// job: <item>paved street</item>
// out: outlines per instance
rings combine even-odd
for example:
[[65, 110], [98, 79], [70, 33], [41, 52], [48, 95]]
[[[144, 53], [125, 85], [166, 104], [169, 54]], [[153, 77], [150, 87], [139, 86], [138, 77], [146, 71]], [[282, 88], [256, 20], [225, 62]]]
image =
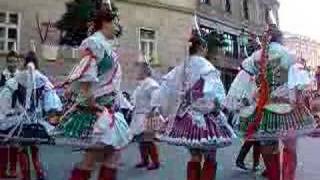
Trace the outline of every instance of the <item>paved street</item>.
[[[169, 146], [165, 144], [161, 144], [160, 149], [160, 153], [162, 161], [162, 165], [160, 170], [150, 172], [142, 170], [138, 170], [134, 168], [134, 164], [138, 161], [137, 158], [138, 153], [136, 145], [132, 144], [127, 149], [123, 151], [122, 161], [123, 163], [119, 175], [119, 180], [185, 180], [185, 165], [188, 158], [188, 153], [186, 149], [179, 147]], [[71, 152], [71, 150], [67, 148], [63, 148], [43, 147], [42, 152], [42, 159], [46, 161], [45, 166], [48, 170], [49, 180], [65, 180], [69, 173], [74, 163], [75, 162], [79, 161], [80, 155], [78, 152]], [[297, 180], [320, 180], [320, 164], [318, 154], [320, 147], [320, 139], [304, 138], [299, 141], [299, 163], [297, 173]], [[239, 147], [240, 142], [236, 142], [236, 145], [220, 150], [218, 154], [219, 167], [218, 168], [218, 180], [248, 180], [253, 179], [258, 180], [262, 178], [253, 174], [238, 171], [234, 166], [233, 163]]]

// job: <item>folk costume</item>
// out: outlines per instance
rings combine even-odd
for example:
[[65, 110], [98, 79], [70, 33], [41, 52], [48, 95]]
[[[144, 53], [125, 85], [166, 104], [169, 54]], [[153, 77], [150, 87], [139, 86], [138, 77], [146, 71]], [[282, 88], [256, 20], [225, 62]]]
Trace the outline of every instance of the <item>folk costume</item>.
[[[117, 58], [117, 54], [113, 50], [111, 41], [99, 30], [83, 41], [80, 47], [80, 50], [82, 55], [80, 63], [74, 68], [66, 82], [71, 85], [71, 90], [77, 94], [76, 102], [67, 113], [59, 126], [60, 135], [57, 135], [57, 138], [61, 137], [65, 139], [65, 143], [74, 146], [78, 146], [87, 148], [83, 161], [72, 171], [70, 180], [89, 180], [93, 166], [87, 164], [95, 164], [98, 160], [94, 158], [89, 159], [86, 157], [92, 157], [98, 155], [103, 155], [103, 164], [100, 170], [99, 179], [108, 179], [116, 180], [118, 161], [120, 150], [126, 146], [131, 140], [131, 136], [129, 128], [123, 115], [118, 110], [121, 105], [120, 87], [121, 77], [121, 68]], [[110, 10], [98, 12], [104, 15], [111, 14]]]
[[[149, 170], [158, 169], [160, 164], [159, 160], [158, 149], [154, 141], [156, 134], [157, 130], [159, 130], [164, 122], [164, 120], [160, 114], [159, 108], [160, 106], [159, 98], [160, 86], [154, 79], [146, 75], [139, 83], [133, 94], [134, 109], [133, 114], [132, 121], [130, 126], [131, 132], [135, 135], [136, 139], [139, 144], [139, 148], [141, 161], [135, 166], [138, 168], [143, 168], [145, 167]], [[149, 68], [147, 64], [145, 64], [145, 68]]]
[[[246, 71], [242, 69], [237, 75], [231, 85], [225, 100], [224, 105], [228, 110], [230, 122], [235, 130], [239, 130], [239, 121], [240, 117], [246, 119], [254, 110], [256, 105], [256, 101], [255, 97], [257, 92], [257, 88], [255, 80], [255, 76]], [[258, 141], [246, 140], [243, 144], [237, 157], [236, 162], [236, 166], [243, 170], [248, 170], [244, 162], [244, 161], [252, 146], [253, 149], [253, 170], [256, 171], [259, 165], [260, 153], [260, 145]]]
[[[45, 121], [44, 113], [48, 113], [48, 110], [58, 112], [62, 110], [62, 104], [59, 98], [53, 88], [53, 86], [46, 76], [41, 73], [40, 71], [35, 68], [35, 64], [33, 62], [29, 62], [26, 66], [26, 69], [18, 73], [15, 78], [21, 88], [19, 92], [19, 97], [22, 110], [21, 114], [22, 114], [21, 118], [16, 118], [22, 120], [18, 122], [22, 127], [22, 131], [20, 134], [14, 131], [14, 136], [28, 140], [29, 139], [37, 139], [41, 143], [48, 143], [52, 140], [49, 134], [53, 127], [49, 123]], [[39, 155], [39, 148], [34, 144], [28, 144], [23, 143], [18, 154], [19, 163], [21, 170], [23, 180], [29, 180], [31, 177], [31, 164], [36, 172], [37, 179], [44, 179], [45, 175], [42, 167], [41, 162]], [[36, 58], [34, 52], [30, 52], [26, 58]], [[31, 155], [31, 163], [30, 161], [29, 154]]]
[[[242, 132], [248, 140], [259, 140], [262, 147], [262, 152], [266, 167], [266, 171], [269, 179], [274, 180], [280, 179], [281, 174], [280, 170], [279, 147], [279, 139], [283, 140], [286, 149], [287, 142], [291, 141], [294, 142], [295, 136], [306, 133], [314, 128], [314, 120], [309, 111], [304, 104], [298, 103], [294, 103], [298, 100], [295, 97], [297, 85], [293, 90], [291, 85], [294, 80], [290, 75], [289, 70], [294, 65], [294, 60], [283, 46], [275, 40], [274, 36], [278, 35], [280, 33], [274, 26], [270, 26], [268, 31], [265, 36], [263, 47], [261, 50], [254, 52], [252, 56], [244, 60], [242, 67], [251, 74], [257, 76], [259, 90], [256, 97], [257, 101], [256, 106], [246, 118], [240, 117], [240, 132]], [[244, 78], [242, 83], [249, 83]]]
[[[17, 94], [18, 88], [18, 84], [14, 77], [19, 71], [11, 72], [6, 68], [1, 75], [0, 88], [0, 114], [1, 112], [0, 119], [0, 131], [2, 135], [7, 135], [14, 124], [15, 123], [10, 121], [7, 117], [12, 115], [16, 112]], [[2, 155], [0, 158], [0, 178], [17, 177], [17, 158], [18, 148], [15, 146], [11, 146], [7, 147], [6, 145], [1, 143], [0, 152]], [[1, 140], [5, 139], [4, 137], [0, 137]]]
[[[232, 129], [227, 122], [226, 116], [222, 113], [220, 108], [225, 97], [225, 91], [220, 78], [220, 72], [205, 58], [200, 54], [201, 49], [206, 47], [206, 43], [199, 33], [194, 33], [191, 39], [190, 56], [184, 63], [175, 68], [167, 74], [161, 86], [166, 86], [160, 89], [167, 90], [161, 93], [162, 98], [166, 98], [165, 104], [172, 105], [176, 104], [176, 99], [172, 97], [182, 97], [178, 105], [178, 110], [173, 114], [169, 115], [169, 120], [167, 129], [160, 139], [174, 145], [187, 147], [190, 151], [192, 157], [187, 166], [187, 180], [207, 180], [215, 179], [216, 169], [217, 171], [216, 152], [216, 148], [222, 148], [231, 144], [231, 140], [235, 135]], [[201, 164], [204, 157], [204, 163], [202, 168]], [[171, 108], [162, 108], [166, 110]]]

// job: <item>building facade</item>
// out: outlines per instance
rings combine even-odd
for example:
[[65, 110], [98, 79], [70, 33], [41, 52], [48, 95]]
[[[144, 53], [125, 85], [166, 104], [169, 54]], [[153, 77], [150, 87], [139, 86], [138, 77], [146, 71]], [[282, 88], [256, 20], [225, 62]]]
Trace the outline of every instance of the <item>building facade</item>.
[[317, 42], [317, 41], [305, 36], [289, 33], [285, 33], [284, 38], [284, 43], [287, 48], [294, 54], [295, 54], [297, 58], [304, 58], [306, 61], [308, 66], [312, 72], [316, 71], [318, 66], [320, 66], [320, 42]]
[[224, 37], [227, 46], [222, 48], [216, 57], [211, 61], [223, 72], [222, 75], [225, 85], [228, 88], [237, 72], [240, 64], [244, 58], [250, 54], [245, 53], [245, 49], [249, 46], [248, 39], [257, 36], [261, 36], [266, 27], [269, 16], [268, 14], [269, 10], [272, 10], [274, 19], [278, 25], [279, 23], [278, 11], [280, 3], [276, 0], [239, 0], [235, 1], [231, 0], [199, 0], [197, 3], [197, 11], [200, 17], [200, 26], [208, 31], [213, 30], [222, 33]]
[[[223, 78], [227, 86], [235, 75], [238, 67], [244, 57], [242, 50], [243, 41], [250, 33], [261, 35], [265, 27], [265, 20], [268, 9], [272, 9], [278, 22], [278, 13], [279, 3], [275, 0], [186, 0], [113, 0], [119, 8], [121, 23], [124, 27], [123, 35], [119, 40], [120, 47], [119, 51], [124, 77], [124, 84], [134, 84], [132, 79], [134, 71], [132, 64], [143, 56], [152, 63], [159, 72], [163, 73], [170, 67], [174, 66], [179, 63], [183, 62], [187, 55], [188, 40], [190, 36], [194, 13], [198, 14], [200, 27], [207, 31], [216, 30], [224, 35], [227, 46], [220, 49], [218, 54], [212, 61], [215, 65], [223, 71]], [[22, 0], [0, 0], [0, 54], [4, 53], [15, 46], [20, 53], [24, 53], [30, 49], [30, 40], [35, 40], [38, 44], [56, 44], [59, 38], [59, 32], [52, 26], [50, 26], [47, 40], [43, 42], [40, 32], [43, 34], [47, 25], [58, 20], [65, 11], [65, 3], [69, 0], [34, 0], [30, 1]], [[63, 63], [47, 62], [41, 62], [46, 71], [53, 71], [51, 67], [60, 65], [64, 68], [57, 68], [62, 71], [70, 68], [75, 61], [67, 59]]]

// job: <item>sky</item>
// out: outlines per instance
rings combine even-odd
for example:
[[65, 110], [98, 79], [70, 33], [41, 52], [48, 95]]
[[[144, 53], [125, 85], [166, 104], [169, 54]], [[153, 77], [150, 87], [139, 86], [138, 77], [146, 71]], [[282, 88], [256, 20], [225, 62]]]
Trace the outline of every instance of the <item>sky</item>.
[[279, 16], [280, 20], [280, 26], [282, 30], [294, 33], [305, 35], [320, 41], [320, 0], [279, 0], [280, 4]]

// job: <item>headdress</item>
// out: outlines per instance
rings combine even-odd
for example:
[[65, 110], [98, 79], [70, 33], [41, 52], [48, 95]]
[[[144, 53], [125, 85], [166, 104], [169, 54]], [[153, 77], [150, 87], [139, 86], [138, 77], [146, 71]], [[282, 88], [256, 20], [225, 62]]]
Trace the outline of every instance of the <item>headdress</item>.
[[194, 14], [193, 21], [193, 25], [190, 40], [189, 38], [189, 43], [190, 41], [191, 45], [195, 43], [198, 43], [204, 46], [207, 46], [208, 44], [207, 38], [208, 34], [204, 31], [200, 29], [200, 27], [198, 23], [198, 18], [195, 12]]

